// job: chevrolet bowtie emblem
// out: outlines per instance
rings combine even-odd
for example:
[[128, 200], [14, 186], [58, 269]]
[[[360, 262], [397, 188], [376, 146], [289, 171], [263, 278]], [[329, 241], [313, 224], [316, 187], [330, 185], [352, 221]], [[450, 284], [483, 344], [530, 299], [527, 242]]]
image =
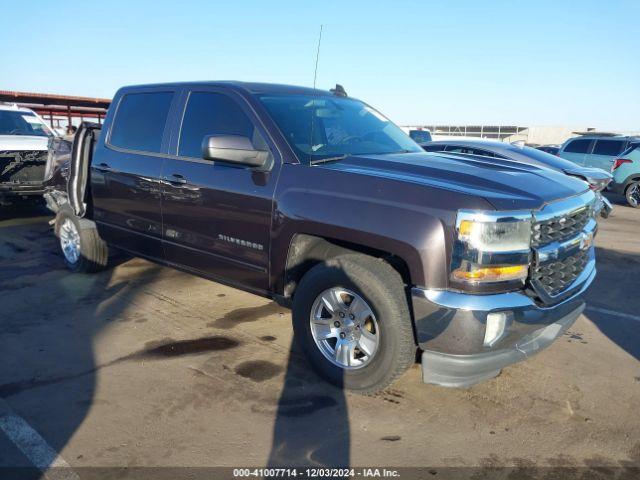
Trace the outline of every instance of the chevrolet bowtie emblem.
[[592, 232], [586, 233], [583, 232], [580, 239], [580, 249], [582, 250], [586, 250], [590, 248], [592, 246], [593, 242], [593, 234]]

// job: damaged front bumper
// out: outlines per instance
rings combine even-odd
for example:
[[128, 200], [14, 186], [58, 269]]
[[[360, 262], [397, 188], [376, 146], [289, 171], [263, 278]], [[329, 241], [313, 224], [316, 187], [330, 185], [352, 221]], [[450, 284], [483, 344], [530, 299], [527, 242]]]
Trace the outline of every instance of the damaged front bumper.
[[[585, 308], [584, 293], [595, 278], [596, 271], [594, 263], [585, 273], [578, 289], [568, 298], [551, 306], [541, 306], [523, 291], [489, 295], [476, 295], [447, 291], [412, 288], [412, 300], [416, 330], [419, 345], [422, 350], [423, 382], [450, 387], [467, 387], [496, 376], [504, 367], [527, 358], [548, 346], [572, 325]], [[494, 340], [487, 344], [488, 322], [492, 314], [500, 318], [502, 330], [494, 334]]]

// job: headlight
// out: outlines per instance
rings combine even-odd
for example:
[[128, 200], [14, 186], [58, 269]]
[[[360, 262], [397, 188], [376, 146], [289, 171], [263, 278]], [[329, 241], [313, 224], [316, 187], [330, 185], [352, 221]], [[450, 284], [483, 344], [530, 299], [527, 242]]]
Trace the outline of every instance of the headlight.
[[510, 216], [502, 218], [491, 217], [479, 214], [473, 214], [460, 212], [458, 219], [458, 232], [459, 240], [465, 242], [472, 248], [483, 251], [498, 252], [508, 252], [529, 249], [531, 240], [531, 214], [524, 218]]
[[486, 284], [493, 284], [510, 282], [521, 287], [528, 275], [532, 225], [532, 212], [485, 212], [459, 211], [456, 223], [456, 238], [452, 261], [451, 279], [455, 284], [476, 286]]

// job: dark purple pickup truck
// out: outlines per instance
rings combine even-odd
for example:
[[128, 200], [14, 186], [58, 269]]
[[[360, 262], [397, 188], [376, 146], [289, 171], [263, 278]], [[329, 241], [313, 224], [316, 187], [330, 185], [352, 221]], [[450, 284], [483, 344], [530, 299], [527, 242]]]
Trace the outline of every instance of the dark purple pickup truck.
[[292, 308], [295, 335], [311, 364], [323, 377], [342, 387], [369, 393], [386, 387], [421, 356], [424, 382], [447, 386], [468, 386], [497, 375], [502, 367], [524, 359], [549, 345], [574, 322], [584, 309], [583, 294], [596, 275], [593, 239], [597, 226], [594, 213], [595, 196], [585, 182], [545, 168], [501, 159], [468, 158], [425, 152], [382, 114], [359, 100], [349, 98], [341, 87], [330, 91], [288, 86], [234, 82], [199, 82], [126, 87], [117, 92], [103, 126], [85, 124], [77, 132], [70, 161], [57, 165], [46, 195], [51, 208], [57, 210], [56, 231], [66, 263], [72, 271], [87, 272], [107, 267], [108, 246], [270, 298]]

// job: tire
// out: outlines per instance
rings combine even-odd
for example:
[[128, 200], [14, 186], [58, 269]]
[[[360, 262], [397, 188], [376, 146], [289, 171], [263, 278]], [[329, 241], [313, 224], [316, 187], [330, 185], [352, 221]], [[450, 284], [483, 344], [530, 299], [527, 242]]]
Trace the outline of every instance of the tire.
[[[295, 292], [292, 305], [293, 327], [296, 340], [315, 370], [320, 376], [339, 387], [365, 394], [375, 393], [387, 387], [414, 363], [416, 350], [413, 329], [403, 281], [397, 271], [383, 260], [359, 254], [346, 254], [317, 265], [305, 274]], [[343, 328], [352, 328], [343, 340], [353, 342], [354, 328], [361, 330], [360, 337], [377, 337], [377, 347], [371, 356], [356, 346], [354, 355], [360, 355], [360, 359], [347, 354], [343, 358], [347, 361], [362, 364], [353, 366], [343, 366], [336, 364], [338, 360], [330, 352], [334, 339], [327, 339], [325, 343], [315, 340], [323, 336], [316, 331], [316, 322], [311, 322], [312, 314], [316, 318], [317, 307], [323, 309], [321, 316], [328, 316], [330, 325], [341, 319], [317, 302], [325, 292], [334, 290], [351, 292], [340, 297], [349, 299], [354, 294], [366, 303], [372, 314], [360, 328], [341, 324]], [[338, 348], [339, 341], [336, 336], [334, 350], [344, 352], [344, 348]], [[332, 327], [322, 323], [323, 332]], [[345, 305], [350, 309], [355, 298]], [[361, 323], [356, 316], [355, 322]]]
[[626, 187], [625, 192], [625, 197], [627, 202], [631, 207], [636, 208], [640, 208], [640, 181], [633, 181]]
[[[94, 222], [86, 219], [80, 218], [73, 214], [68, 206], [63, 206], [56, 216], [55, 231], [59, 241], [59, 245], [67, 268], [73, 272], [80, 273], [91, 273], [100, 271], [106, 268], [108, 263], [108, 249], [107, 245], [100, 237], [98, 233]], [[74, 241], [79, 243], [79, 249], [76, 245], [77, 252], [77, 256], [70, 254], [69, 250], [65, 251], [65, 242], [69, 242], [69, 236], [73, 237]]]

